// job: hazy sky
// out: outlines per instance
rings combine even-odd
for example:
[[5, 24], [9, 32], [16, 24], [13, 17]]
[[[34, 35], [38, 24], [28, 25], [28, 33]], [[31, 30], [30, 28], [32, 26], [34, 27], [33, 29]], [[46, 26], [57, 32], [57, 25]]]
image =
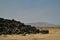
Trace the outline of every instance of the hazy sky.
[[38, 22], [47, 22], [55, 24], [59, 24], [60, 26], [60, 0], [0, 0], [0, 16], [1, 18], [14, 19], [18, 20], [25, 23]]

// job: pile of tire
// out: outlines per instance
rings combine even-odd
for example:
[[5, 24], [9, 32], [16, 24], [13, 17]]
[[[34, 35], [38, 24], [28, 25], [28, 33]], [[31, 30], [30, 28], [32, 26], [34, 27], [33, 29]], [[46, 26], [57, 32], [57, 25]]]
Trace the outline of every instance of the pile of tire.
[[21, 21], [17, 21], [13, 19], [12, 20], [8, 19], [0, 18], [0, 35], [5, 34], [3, 35], [11, 34], [9, 35], [14, 34], [35, 34], [40, 32], [39, 29], [38, 29], [34, 26], [28, 25], [24, 25], [26, 24], [19, 22]]

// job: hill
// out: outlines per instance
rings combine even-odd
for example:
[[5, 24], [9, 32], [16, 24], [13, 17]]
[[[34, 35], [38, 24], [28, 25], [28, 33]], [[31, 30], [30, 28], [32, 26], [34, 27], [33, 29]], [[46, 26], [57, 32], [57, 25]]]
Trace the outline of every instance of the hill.
[[38, 27], [60, 27], [60, 25], [57, 25], [45, 22], [37, 22], [35, 23], [28, 23], [26, 24]]

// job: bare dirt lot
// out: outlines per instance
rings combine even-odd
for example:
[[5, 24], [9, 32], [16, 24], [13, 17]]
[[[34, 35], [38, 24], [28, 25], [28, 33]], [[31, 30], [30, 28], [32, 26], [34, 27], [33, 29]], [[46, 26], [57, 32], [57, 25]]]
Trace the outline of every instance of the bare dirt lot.
[[49, 34], [40, 34], [42, 33], [36, 34], [32, 34], [24, 36], [20, 35], [22, 34], [18, 35], [0, 35], [0, 40], [60, 40], [60, 28], [43, 28], [41, 29], [49, 30]]

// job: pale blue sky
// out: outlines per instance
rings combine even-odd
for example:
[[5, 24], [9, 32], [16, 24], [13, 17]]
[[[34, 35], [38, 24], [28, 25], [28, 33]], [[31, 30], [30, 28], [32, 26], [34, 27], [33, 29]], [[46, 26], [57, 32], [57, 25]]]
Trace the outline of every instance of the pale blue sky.
[[53, 24], [57, 24], [60, 25], [60, 0], [0, 0], [0, 17], [10, 19], [15, 19], [25, 23], [38, 22], [48, 22]]

